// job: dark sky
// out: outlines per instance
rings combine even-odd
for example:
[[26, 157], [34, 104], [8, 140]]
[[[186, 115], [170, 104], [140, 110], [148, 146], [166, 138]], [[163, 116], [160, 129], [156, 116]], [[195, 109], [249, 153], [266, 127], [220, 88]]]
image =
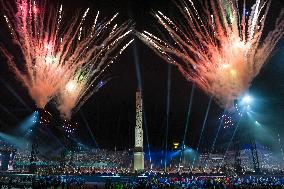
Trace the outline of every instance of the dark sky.
[[[139, 65], [141, 71], [142, 85], [144, 99], [145, 119], [144, 123], [148, 130], [149, 145], [153, 148], [164, 148], [165, 143], [167, 98], [168, 84], [168, 69], [171, 69], [170, 109], [169, 114], [169, 134], [168, 143], [170, 144], [174, 141], [181, 141], [183, 137], [192, 84], [186, 81], [174, 66], [170, 66], [155, 54], [139, 40], [135, 38], [135, 41], [123, 54], [112, 67], [108, 73], [113, 79], [108, 83], [83, 106], [80, 113], [75, 114], [72, 120], [80, 124], [78, 131], [79, 140], [92, 146], [94, 143], [84, 121], [84, 117], [88, 123], [95, 138], [101, 148], [114, 149], [115, 145], [119, 149], [127, 149], [133, 147], [134, 143], [135, 109], [135, 92], [137, 88], [137, 81], [135, 64]], [[254, 111], [258, 113], [261, 120], [274, 137], [278, 132], [283, 134], [284, 92], [283, 76], [284, 72], [284, 42], [282, 41], [273, 57], [255, 80], [251, 88], [251, 92], [257, 99]], [[100, 10], [103, 16], [109, 17], [117, 12], [120, 13], [118, 21], [133, 20], [138, 31], [147, 30], [156, 31], [158, 26], [150, 12], [156, 10], [161, 10], [171, 17], [176, 15], [177, 10], [171, 0], [62, 0], [64, 9], [69, 14], [79, 7], [83, 9], [89, 6], [93, 11]], [[21, 120], [30, 115], [35, 108], [25, 89], [15, 80], [2, 57], [0, 64], [0, 74], [1, 80], [0, 87], [0, 131], [7, 132], [15, 129]], [[188, 133], [186, 137], [186, 144], [195, 147], [197, 143], [209, 99], [207, 95], [198, 89], [195, 91]], [[217, 130], [218, 118], [223, 111], [214, 102], [209, 113], [208, 121], [202, 141], [204, 147], [210, 145]], [[273, 21], [284, 5], [283, 0], [273, 0], [268, 19], [267, 30], [271, 30], [273, 26]], [[9, 49], [13, 49], [7, 38], [7, 34], [1, 25], [0, 30], [0, 39]], [[58, 116], [54, 106], [51, 102], [46, 109]], [[22, 103], [23, 101], [30, 110]], [[146, 145], [146, 137], [144, 140]]]

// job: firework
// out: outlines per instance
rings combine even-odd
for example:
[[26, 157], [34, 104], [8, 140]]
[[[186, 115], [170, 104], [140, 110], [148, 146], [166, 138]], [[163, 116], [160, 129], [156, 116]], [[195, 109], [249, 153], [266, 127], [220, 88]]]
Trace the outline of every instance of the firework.
[[177, 5], [186, 22], [183, 26], [179, 21], [173, 21], [162, 13], [158, 11], [155, 15], [159, 22], [167, 31], [171, 40], [165, 41], [146, 31], [142, 33], [138, 33], [138, 37], [151, 47], [154, 51], [168, 62], [177, 66], [186, 79], [195, 83], [208, 94], [214, 97], [219, 105], [226, 108], [233, 106], [233, 102], [245, 92], [249, 87], [252, 80], [259, 72], [262, 67], [269, 57], [276, 44], [282, 38], [284, 31], [284, 11], [282, 10], [280, 15], [276, 22], [276, 28], [264, 37], [263, 31], [267, 15], [271, 2], [270, 0], [266, 1], [256, 0], [255, 4], [251, 7], [251, 12], [247, 11], [245, 3], [240, 7], [238, 0], [209, 0], [203, 7], [202, 12], [198, 12], [192, 0], [186, 0]]
[[[40, 1], [39, 5], [35, 1], [23, 0], [16, 0], [16, 12], [10, 3], [4, 3], [4, 16], [14, 42], [21, 50], [23, 58], [23, 64], [17, 64], [14, 59], [14, 56], [1, 45], [0, 49], [7, 59], [10, 66], [18, 79], [24, 84], [33, 100], [39, 108], [44, 108], [48, 101], [58, 95], [63, 102], [58, 101], [58, 105], [59, 109], [64, 111], [64, 115], [66, 110], [62, 108], [65, 104], [66, 95], [62, 94], [63, 89], [73, 87], [68, 83], [75, 79], [76, 75], [81, 74], [80, 71], [87, 72], [87, 76], [97, 76], [115, 57], [114, 50], [119, 47], [121, 42], [130, 32], [130, 21], [119, 26], [116, 23], [113, 27], [113, 21], [117, 16], [117, 14], [110, 19], [105, 21], [99, 22], [99, 13], [97, 13], [91, 27], [86, 26], [86, 20], [89, 10], [88, 8], [80, 17], [80, 13], [76, 14], [71, 18], [64, 18], [62, 5], [57, 8], [47, 4], [47, 1]], [[86, 90], [80, 89], [85, 92]]]
[[46, 125], [50, 124], [53, 120], [52, 114], [46, 110], [42, 109], [40, 109], [38, 110], [39, 114], [39, 123], [42, 124]]
[[[71, 119], [71, 114], [77, 112], [80, 108], [86, 101], [90, 97], [102, 87], [107, 82], [111, 79], [109, 78], [99, 82], [100, 77], [109, 66], [112, 62], [113, 63], [115, 58], [122, 53], [133, 40], [130, 41], [122, 47], [119, 51], [115, 51], [116, 47], [115, 46], [119, 45], [121, 39], [128, 35], [130, 31], [129, 31], [120, 36], [122, 38], [115, 38], [113, 42], [110, 35], [104, 43], [108, 45], [100, 47], [102, 48], [97, 50], [99, 50], [98, 54], [94, 55], [93, 60], [90, 61], [91, 64], [87, 64], [87, 65], [77, 70], [75, 75], [69, 79], [65, 87], [61, 88], [56, 100], [57, 104], [62, 116], [66, 119]], [[110, 56], [110, 54], [114, 54], [114, 56]]]

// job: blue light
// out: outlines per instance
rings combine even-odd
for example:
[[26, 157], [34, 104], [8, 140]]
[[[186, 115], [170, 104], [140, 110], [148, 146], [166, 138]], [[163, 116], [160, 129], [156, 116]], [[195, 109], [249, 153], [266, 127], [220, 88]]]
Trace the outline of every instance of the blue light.
[[0, 132], [0, 136], [1, 140], [2, 140], [10, 144], [11, 145], [13, 145], [22, 149], [24, 149], [26, 144], [27, 144], [27, 141], [25, 139], [14, 136], [4, 133]]
[[257, 121], [255, 121], [255, 123], [257, 127], [261, 126], [261, 124]]
[[40, 112], [36, 111], [34, 112], [21, 123], [20, 126], [19, 125], [21, 131], [24, 132], [28, 132], [33, 129], [31, 128], [36, 125], [36, 124], [39, 120], [39, 113]]
[[242, 101], [244, 104], [249, 106], [251, 104], [252, 100], [252, 98], [248, 95], [247, 95], [243, 97]]

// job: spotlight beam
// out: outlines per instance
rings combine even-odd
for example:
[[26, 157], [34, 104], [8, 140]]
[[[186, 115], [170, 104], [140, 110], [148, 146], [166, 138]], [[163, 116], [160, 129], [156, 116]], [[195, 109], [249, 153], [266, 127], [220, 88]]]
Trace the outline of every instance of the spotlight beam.
[[243, 105], [247, 105], [247, 106], [251, 105], [251, 104], [253, 100], [251, 96], [247, 95], [246, 95], [242, 98], [241, 102]]
[[208, 115], [211, 105], [213, 97], [211, 95], [210, 98], [206, 112], [202, 127], [201, 133], [199, 138], [198, 145], [196, 151], [197, 152], [195, 156], [194, 157], [193, 163], [192, 165], [192, 169], [195, 163], [196, 157], [196, 156], [198, 153], [202, 137], [203, 137], [204, 130], [207, 122]]
[[86, 127], [88, 131], [88, 132], [90, 135], [96, 147], [99, 148], [99, 146], [94, 136], [92, 131], [91, 130], [87, 121], [82, 110], [79, 111], [82, 118], [84, 122], [84, 124]]
[[[217, 139], [219, 135], [220, 130], [224, 119], [224, 116], [222, 116], [221, 121], [220, 121], [216, 135], [213, 141], [213, 143], [210, 151], [210, 155], [213, 153]], [[225, 115], [226, 111], [226, 109], [225, 109], [222, 115]]]
[[[185, 129], [183, 138], [182, 147], [183, 148], [184, 146], [186, 137], [189, 125], [190, 117], [192, 106], [193, 98], [195, 90], [195, 84], [192, 84], [192, 86], [190, 96], [190, 101], [189, 103], [187, 115]], [[180, 160], [180, 164], [182, 160], [182, 155], [181, 153]]]
[[14, 90], [15, 89], [11, 89], [13, 88], [7, 84], [4, 80], [0, 78], [0, 82], [14, 95], [12, 96], [15, 96], [20, 103], [28, 110], [31, 112], [32, 111], [31, 109], [25, 102]]
[[26, 132], [31, 129], [38, 123], [39, 119], [39, 113], [36, 111], [34, 112], [22, 121], [21, 122], [15, 132], [19, 132], [19, 131], [23, 133], [27, 133]]
[[164, 168], [166, 173], [167, 163], [167, 159], [166, 161], [167, 157], [168, 143], [168, 136], [169, 122], [170, 106], [170, 100], [171, 84], [171, 66], [169, 63], [168, 68], [168, 74], [167, 91], [167, 102], [166, 119], [166, 128], [165, 145], [165, 160], [164, 165], [165, 167]]
[[24, 149], [25, 147], [25, 143], [26, 145], [28, 141], [21, 138], [15, 137], [11, 135], [1, 132], [0, 133], [0, 138], [6, 142], [11, 144], [21, 149]]
[[189, 125], [189, 121], [191, 119], [189, 119], [190, 117], [192, 105], [193, 98], [195, 90], [195, 84], [193, 84], [191, 89], [190, 100], [188, 109], [186, 122], [184, 134], [183, 138], [183, 142], [182, 145], [186, 144], [185, 143], [186, 136]]
[[19, 122], [18, 118], [12, 113], [4, 106], [0, 103], [0, 108], [15, 120], [18, 122]]
[[[237, 133], [238, 128], [240, 123], [242, 119], [242, 117], [240, 117], [235, 127], [235, 129], [231, 138], [228, 145], [224, 154], [223, 161], [224, 162], [225, 157], [232, 143], [236, 133]], [[242, 113], [242, 115], [244, 111], [243, 109]]]

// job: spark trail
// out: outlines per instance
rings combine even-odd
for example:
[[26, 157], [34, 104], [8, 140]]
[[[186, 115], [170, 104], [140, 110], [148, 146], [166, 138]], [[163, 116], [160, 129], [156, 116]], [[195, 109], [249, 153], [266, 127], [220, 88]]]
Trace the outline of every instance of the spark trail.
[[15, 0], [16, 10], [11, 3], [7, 2], [3, 3], [4, 18], [8, 26], [13, 41], [21, 51], [23, 62], [20, 64], [15, 62], [15, 55], [7, 50], [1, 43], [0, 49], [7, 59], [10, 67], [17, 77], [28, 90], [29, 94], [39, 108], [43, 108], [51, 99], [56, 97], [58, 108], [63, 116], [70, 118], [72, 109], [78, 105], [80, 100], [83, 103], [92, 93], [92, 90], [90, 86], [103, 72], [106, 68], [130, 43], [129, 41], [124, 47], [122, 43], [131, 32], [132, 24], [130, 21], [119, 25], [113, 23], [118, 14], [107, 20], [99, 21], [99, 11], [97, 14], [91, 25], [89, 23], [91, 19], [88, 15], [89, 9], [82, 13], [78, 12], [71, 18], [67, 18], [64, 14], [62, 5], [56, 8], [44, 0], [39, 1], [21, 0]]
[[[116, 51], [117, 46], [121, 43], [123, 38], [129, 34], [132, 31], [130, 30], [120, 36], [122, 38], [119, 38], [112, 40], [110, 35], [107, 39], [107, 44], [105, 47], [103, 44], [99, 50], [98, 54], [94, 55], [91, 60], [89, 60], [87, 65], [77, 70], [74, 76], [70, 78], [65, 87], [61, 88], [59, 94], [56, 99], [57, 105], [59, 110], [64, 118], [69, 119], [71, 118], [72, 113], [77, 112], [84, 103], [107, 82], [111, 79], [109, 78], [99, 82], [99, 80], [104, 72], [117, 57], [119, 55], [134, 41], [132, 39], [126, 44], [117, 52]], [[119, 32], [125, 32], [124, 30]]]
[[274, 30], [265, 35], [263, 31], [265, 27], [265, 23], [271, 2], [270, 0], [266, 1], [256, 0], [249, 13], [244, 2], [240, 8], [238, 0], [213, 0], [207, 1], [203, 7], [202, 11], [198, 11], [192, 0], [180, 1], [177, 5], [184, 20], [183, 24], [179, 24], [183, 21], [177, 20], [172, 20], [159, 11], [155, 15], [158, 21], [169, 34], [170, 40], [165, 41], [146, 31], [137, 34], [139, 38], [152, 48], [155, 52], [168, 62], [177, 66], [186, 79], [195, 83], [209, 95], [214, 97], [215, 101], [223, 108], [229, 108], [233, 106], [233, 102], [241, 96], [249, 87], [254, 77], [258, 74], [270, 55], [272, 51], [284, 33], [284, 10], [282, 10], [276, 22]]

